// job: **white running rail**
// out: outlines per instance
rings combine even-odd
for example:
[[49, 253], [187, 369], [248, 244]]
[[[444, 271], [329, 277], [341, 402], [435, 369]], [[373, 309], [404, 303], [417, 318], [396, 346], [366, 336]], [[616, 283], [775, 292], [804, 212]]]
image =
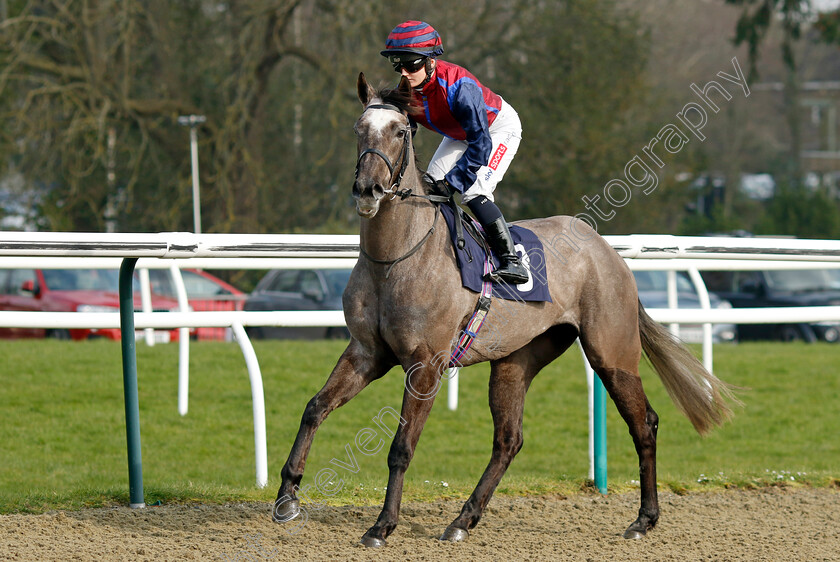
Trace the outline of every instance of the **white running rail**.
[[[186, 296], [177, 266], [211, 269], [260, 269], [316, 267], [352, 268], [358, 256], [359, 237], [355, 235], [237, 235], [176, 233], [129, 234], [0, 232], [0, 268], [118, 268], [122, 258], [139, 257], [137, 268], [169, 268], [174, 274], [181, 310], [187, 310]], [[688, 271], [698, 290], [702, 309], [648, 309], [651, 318], [664, 323], [704, 323], [704, 364], [712, 370], [711, 323], [819, 322], [840, 320], [840, 306], [757, 309], [711, 309], [698, 270], [799, 269], [840, 267], [840, 241], [754, 238], [681, 237], [665, 235], [605, 236], [632, 269]], [[135, 313], [135, 328], [231, 327], [244, 355], [251, 382], [254, 415], [257, 485], [263, 487], [267, 482], [267, 463], [264, 400], [261, 375], [256, 357], [243, 326], [345, 326], [343, 313], [339, 311], [298, 312], [261, 312], [226, 311], [222, 312]], [[119, 328], [119, 313], [59, 313], [0, 311], [0, 327], [83, 328]], [[179, 376], [179, 412], [187, 413], [189, 339], [182, 331]], [[457, 373], [450, 379], [448, 403], [453, 410], [457, 407]], [[581, 241], [579, 251], [585, 251], [586, 241]]]

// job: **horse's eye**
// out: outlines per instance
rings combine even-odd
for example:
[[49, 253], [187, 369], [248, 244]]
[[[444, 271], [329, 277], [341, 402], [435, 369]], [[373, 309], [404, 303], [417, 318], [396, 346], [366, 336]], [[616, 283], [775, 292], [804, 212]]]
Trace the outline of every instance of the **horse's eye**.
[[406, 133], [406, 130], [404, 129], [399, 129], [396, 134], [397, 138], [401, 139], [405, 137]]

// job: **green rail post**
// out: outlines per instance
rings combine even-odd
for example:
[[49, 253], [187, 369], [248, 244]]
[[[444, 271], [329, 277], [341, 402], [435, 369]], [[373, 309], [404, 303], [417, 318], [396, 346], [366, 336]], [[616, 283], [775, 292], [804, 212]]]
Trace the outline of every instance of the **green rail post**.
[[594, 468], [595, 484], [600, 493], [607, 494], [607, 460], [606, 437], [606, 390], [599, 376], [595, 373], [593, 379], [593, 398], [594, 436]]
[[120, 266], [119, 287], [120, 319], [126, 427], [130, 498], [130, 508], [145, 508], [142, 472], [142, 462], [139, 419], [139, 405], [137, 375], [134, 318], [133, 276], [137, 258], [125, 258]]

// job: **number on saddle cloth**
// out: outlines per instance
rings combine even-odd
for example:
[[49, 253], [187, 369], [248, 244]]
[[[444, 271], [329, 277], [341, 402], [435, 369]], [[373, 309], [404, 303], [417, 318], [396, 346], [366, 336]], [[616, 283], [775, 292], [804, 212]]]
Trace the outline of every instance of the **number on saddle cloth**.
[[[529, 281], [521, 285], [509, 285], [505, 283], [493, 283], [493, 297], [519, 301], [552, 302], [547, 283], [544, 248], [540, 240], [530, 230], [517, 226], [510, 227], [516, 250], [529, 273]], [[446, 221], [455, 250], [457, 264], [461, 272], [462, 286], [478, 293], [481, 292], [485, 258], [488, 251], [480, 225], [469, 219], [473, 223], [464, 222], [468, 227], [464, 229], [468, 235], [458, 235], [458, 223], [455, 210], [448, 205], [441, 205], [441, 212]], [[493, 267], [498, 267], [498, 260], [492, 256]], [[464, 240], [464, 247], [459, 247], [459, 240]]]

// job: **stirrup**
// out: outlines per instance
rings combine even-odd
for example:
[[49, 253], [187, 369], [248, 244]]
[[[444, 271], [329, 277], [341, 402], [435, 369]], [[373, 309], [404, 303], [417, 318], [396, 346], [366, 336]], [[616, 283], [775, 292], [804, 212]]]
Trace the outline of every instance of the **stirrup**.
[[[504, 282], [510, 285], [520, 285], [528, 282], [529, 277], [524, 267], [520, 264], [512, 264], [508, 263], [485, 275], [483, 280], [488, 280], [497, 283]], [[512, 266], [514, 270], [506, 270], [506, 268]], [[517, 269], [521, 271], [516, 271]]]

